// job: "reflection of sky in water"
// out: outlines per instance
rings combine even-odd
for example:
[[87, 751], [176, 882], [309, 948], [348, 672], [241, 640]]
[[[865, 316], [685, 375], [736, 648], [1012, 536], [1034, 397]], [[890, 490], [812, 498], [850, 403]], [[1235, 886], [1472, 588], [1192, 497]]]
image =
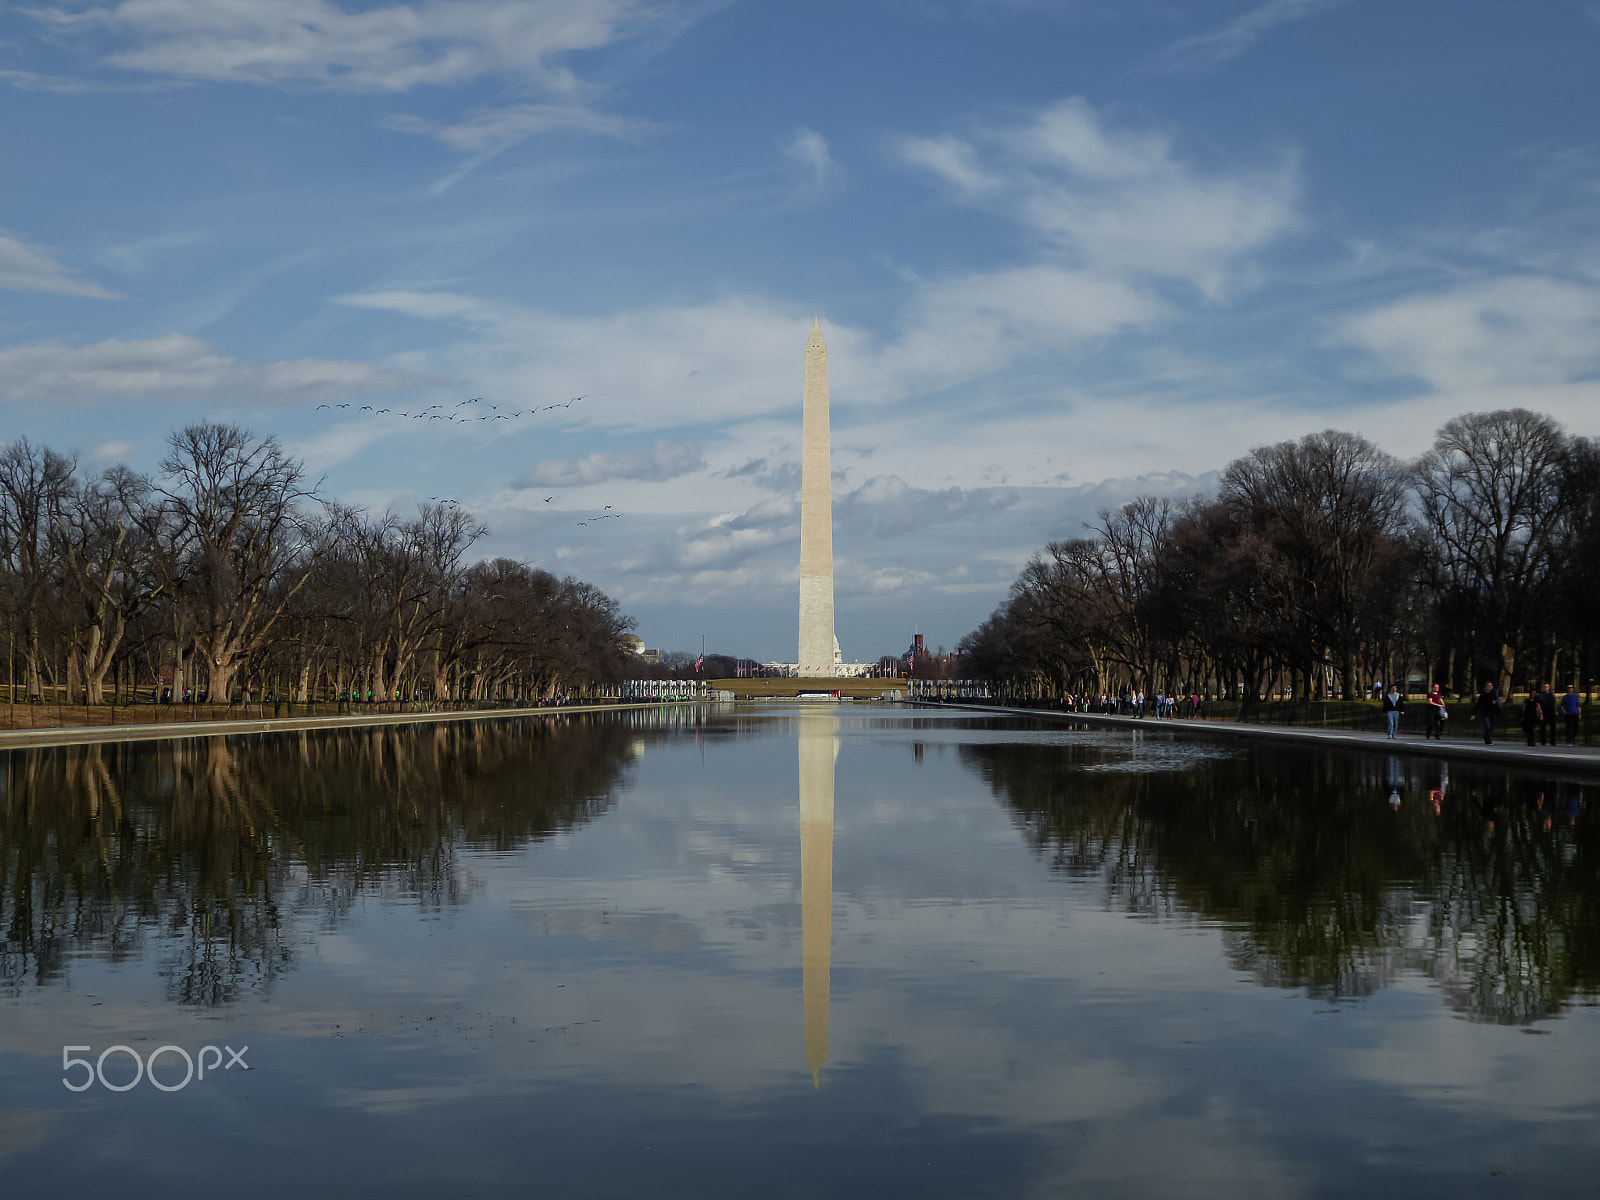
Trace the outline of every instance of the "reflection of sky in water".
[[[336, 795], [305, 787], [286, 741], [197, 768], [240, 817], [231, 867], [217, 865], [223, 843], [195, 842], [185, 862], [274, 892], [281, 968], [241, 978], [219, 1006], [177, 1005], [162, 965], [180, 961], [169, 910], [124, 951], [91, 937], [70, 945], [45, 985], [14, 974], [0, 1001], [0, 1169], [21, 1194], [115, 1182], [119, 1194], [342, 1192], [400, 1195], [515, 1188], [565, 1195], [1048, 1195], [1064, 1188], [1121, 1195], [1585, 1195], [1600, 1099], [1600, 1032], [1581, 988], [1594, 948], [1549, 940], [1594, 913], [1593, 892], [1564, 883], [1559, 862], [1592, 854], [1589, 820], [1552, 784], [1542, 803], [1515, 781], [1458, 770], [1436, 814], [1437, 765], [1228, 750], [1144, 774], [1093, 769], [1133, 757], [1125, 738], [931, 720], [853, 707], [802, 713], [772, 706], [667, 729], [469, 744], [395, 732], [342, 756]], [[63, 1091], [61, 1044], [249, 1042], [253, 1070], [170, 1095]], [[1515, 868], [1533, 872], [1512, 905], [1545, 939], [1527, 970], [1567, 979], [1557, 1019], [1497, 1024], [1477, 994], [1483, 938], [1496, 930], [1496, 899], [1473, 881]], [[834, 743], [823, 1059], [817, 1053], [814, 855], [801, 824]], [[135, 756], [107, 769], [123, 812], [142, 822]], [[200, 833], [171, 803], [159, 832], [175, 846]], [[1, 826], [14, 887], [19, 812]], [[1326, 886], [1291, 886], [1296, 863], [1314, 863]], [[1524, 841], [1544, 859], [1494, 858]], [[289, 863], [277, 875], [240, 846]], [[1150, 736], [1138, 753], [1182, 752]]]

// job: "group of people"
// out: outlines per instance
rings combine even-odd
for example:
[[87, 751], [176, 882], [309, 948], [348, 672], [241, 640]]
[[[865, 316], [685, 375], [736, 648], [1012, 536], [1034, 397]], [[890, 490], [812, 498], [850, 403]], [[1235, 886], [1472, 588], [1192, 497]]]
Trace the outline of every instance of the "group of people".
[[[1521, 710], [1521, 722], [1528, 745], [1555, 745], [1558, 717], [1564, 725], [1566, 746], [1576, 745], [1581, 711], [1581, 699], [1573, 686], [1569, 684], [1564, 695], [1556, 696], [1548, 682], [1529, 691]], [[1486, 681], [1471, 710], [1471, 719], [1482, 721], [1484, 744], [1492, 744], [1494, 730], [1504, 715], [1504, 705], [1497, 687], [1492, 681]], [[1448, 710], [1441, 688], [1436, 684], [1426, 698], [1427, 715], [1425, 727], [1425, 737], [1442, 739]], [[1382, 709], [1385, 717], [1387, 736], [1392, 740], [1398, 737], [1399, 718], [1405, 711], [1404, 697], [1394, 683], [1382, 692]]]
[[[1528, 745], [1556, 745], [1556, 726], [1558, 716], [1563, 720], [1566, 745], [1575, 746], [1581, 712], [1581, 700], [1572, 684], [1560, 698], [1554, 694], [1549, 682], [1530, 690], [1522, 706], [1521, 721]], [[1486, 680], [1473, 706], [1472, 718], [1483, 720], [1484, 744], [1492, 744], [1494, 727], [1504, 713], [1504, 704], [1494, 683]]]
[[1198, 694], [1183, 696], [1158, 691], [1148, 696], [1141, 688], [1116, 694], [1104, 693], [1098, 696], [1071, 694], [1061, 700], [1061, 711], [1145, 717], [1148, 712], [1157, 718], [1199, 717], [1202, 701]]

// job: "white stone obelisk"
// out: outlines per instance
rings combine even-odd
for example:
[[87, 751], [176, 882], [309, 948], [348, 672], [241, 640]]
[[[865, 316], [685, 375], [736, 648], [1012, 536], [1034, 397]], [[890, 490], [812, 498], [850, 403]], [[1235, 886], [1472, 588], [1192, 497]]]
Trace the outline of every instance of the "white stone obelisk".
[[800, 677], [830, 677], [834, 675], [834, 595], [831, 506], [831, 468], [827, 352], [818, 321], [814, 321], [805, 349], [803, 404], [798, 668]]

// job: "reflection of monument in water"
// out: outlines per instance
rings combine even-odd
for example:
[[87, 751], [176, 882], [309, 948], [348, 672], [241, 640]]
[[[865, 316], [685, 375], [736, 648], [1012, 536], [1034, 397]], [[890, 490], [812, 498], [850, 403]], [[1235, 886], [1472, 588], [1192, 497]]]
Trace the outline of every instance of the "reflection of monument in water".
[[833, 821], [835, 760], [838, 752], [837, 719], [828, 712], [802, 712], [799, 716], [798, 769], [801, 851], [802, 937], [804, 1030], [807, 1058], [813, 1074], [814, 1085], [819, 1084], [819, 1070], [828, 1057], [828, 1030], [830, 987]]

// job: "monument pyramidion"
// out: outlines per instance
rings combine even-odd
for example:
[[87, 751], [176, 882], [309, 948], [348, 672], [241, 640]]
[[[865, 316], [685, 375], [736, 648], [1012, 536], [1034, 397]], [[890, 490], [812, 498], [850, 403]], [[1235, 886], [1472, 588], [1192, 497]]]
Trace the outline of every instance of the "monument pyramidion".
[[798, 674], [806, 679], [835, 676], [834, 590], [831, 499], [831, 464], [827, 349], [816, 318], [805, 348], [803, 412], [801, 504], [801, 556], [800, 561]]

